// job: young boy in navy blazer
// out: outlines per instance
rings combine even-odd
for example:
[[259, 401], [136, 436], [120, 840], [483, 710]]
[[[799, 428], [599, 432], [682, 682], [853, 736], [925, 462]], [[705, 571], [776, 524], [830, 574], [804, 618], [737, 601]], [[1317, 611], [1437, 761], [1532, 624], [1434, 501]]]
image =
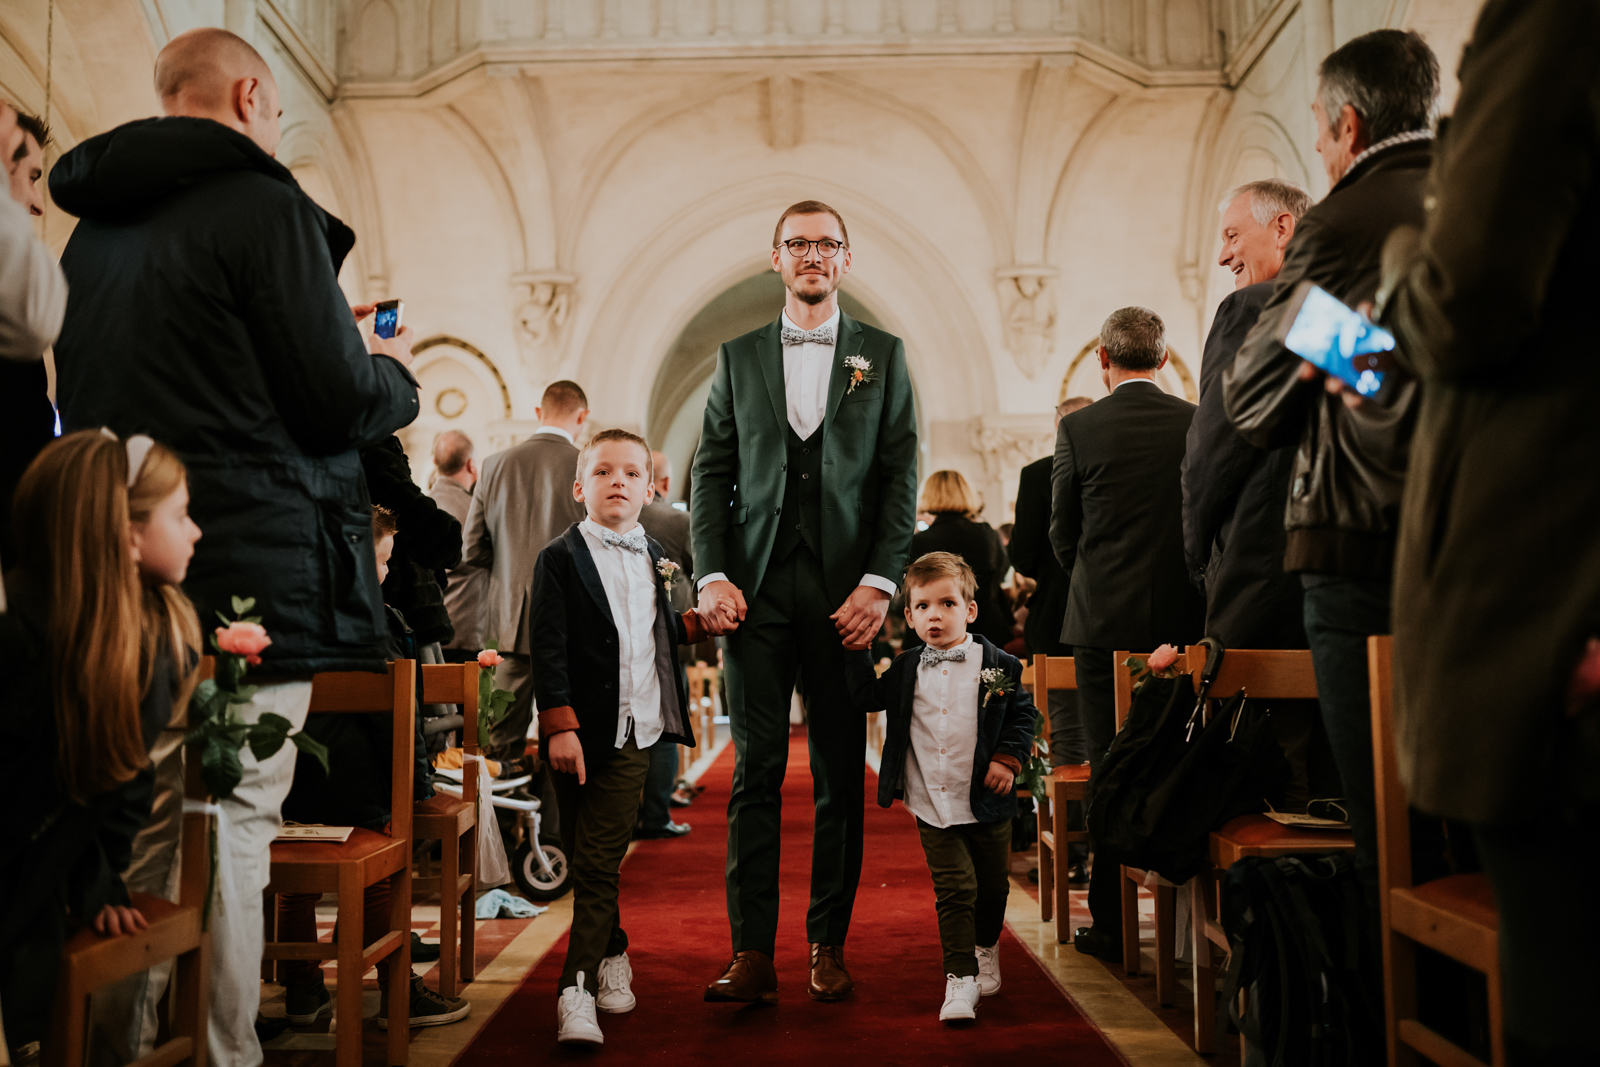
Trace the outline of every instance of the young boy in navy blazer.
[[674, 612], [670, 586], [689, 579], [637, 523], [653, 482], [650, 450], [643, 438], [619, 429], [595, 434], [579, 454], [573, 496], [584, 504], [588, 515], [543, 549], [536, 564], [527, 620], [542, 752], [552, 770], [574, 890], [573, 916], [558, 998], [558, 1042], [602, 1045], [596, 1011], [623, 1013], [635, 1007], [625, 933], [618, 918], [619, 868], [638, 817], [651, 746], [660, 743], [696, 744], [689, 723], [686, 677], [676, 650], [724, 631], [715, 610]]
[[1020, 683], [1021, 663], [981, 636], [967, 633], [978, 612], [974, 572], [959, 555], [935, 551], [916, 559], [905, 572], [906, 618], [925, 646], [900, 655], [880, 679], [875, 677], [869, 652], [851, 652], [847, 657], [848, 680], [856, 705], [865, 712], [888, 710], [877, 801], [885, 808], [897, 797], [915, 817], [936, 891], [936, 907], [947, 982], [941, 1022], [972, 1020], [979, 997], [997, 993], [1001, 985], [998, 950], [1009, 887], [1011, 828], [1017, 809], [1012, 784], [1031, 748], [1038, 712]]

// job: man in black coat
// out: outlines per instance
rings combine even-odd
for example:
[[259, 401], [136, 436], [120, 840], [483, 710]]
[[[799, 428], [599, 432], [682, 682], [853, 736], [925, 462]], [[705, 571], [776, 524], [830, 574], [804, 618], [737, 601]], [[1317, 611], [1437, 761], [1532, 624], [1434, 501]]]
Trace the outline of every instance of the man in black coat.
[[[252, 703], [235, 709], [247, 722], [270, 710], [299, 727], [307, 713], [313, 672], [384, 668], [385, 622], [371, 534], [371, 510], [358, 453], [415, 419], [418, 387], [409, 372], [410, 332], [365, 346], [335, 275], [354, 238], [350, 230], [316, 205], [272, 156], [279, 138], [277, 89], [267, 65], [247, 43], [226, 31], [204, 28], [175, 37], [158, 56], [155, 82], [167, 117], [135, 121], [83, 142], [59, 160], [49, 180], [57, 204], [80, 219], [62, 259], [70, 290], [65, 327], [55, 347], [59, 402], [66, 430], [108, 426], [122, 436], [144, 432], [177, 451], [187, 465], [193, 517], [205, 532], [184, 586], [205, 620], [229, 610], [231, 596], [253, 597], [272, 640], [251, 680], [262, 684]], [[218, 884], [234, 889], [211, 914], [210, 1061], [223, 1067], [261, 1062], [255, 1033], [268, 850], [293, 773], [294, 748], [286, 746], [264, 762], [242, 751], [243, 781], [223, 807], [227, 823], [217, 859], [234, 870]]]
[[[1058, 563], [1072, 576], [1061, 640], [1074, 648], [1080, 708], [1093, 776], [1114, 735], [1113, 652], [1149, 652], [1162, 643], [1181, 645], [1202, 635], [1203, 606], [1185, 571], [1182, 535], [1181, 465], [1194, 405], [1164, 392], [1153, 379], [1167, 358], [1163, 321], [1148, 308], [1130, 307], [1114, 312], [1101, 328], [1098, 354], [1109, 396], [1061, 420], [1054, 454], [1051, 541]], [[1088, 899], [1094, 926], [1076, 932], [1078, 950], [1110, 960], [1120, 953], [1119, 869], [1109, 858], [1093, 864]]]

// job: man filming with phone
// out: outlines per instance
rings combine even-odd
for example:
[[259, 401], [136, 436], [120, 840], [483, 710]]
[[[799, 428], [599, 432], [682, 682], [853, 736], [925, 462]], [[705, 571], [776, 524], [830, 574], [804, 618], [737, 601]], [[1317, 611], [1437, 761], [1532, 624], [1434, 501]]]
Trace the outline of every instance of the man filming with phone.
[[1378, 911], [1376, 827], [1366, 646], [1368, 635], [1390, 633], [1391, 584], [1400, 502], [1420, 397], [1416, 381], [1388, 381], [1378, 402], [1345, 403], [1337, 377], [1325, 375], [1282, 344], [1284, 320], [1297, 310], [1303, 282], [1314, 283], [1351, 308], [1372, 300], [1379, 288], [1383, 242], [1397, 226], [1422, 226], [1424, 186], [1430, 164], [1439, 87], [1439, 64], [1426, 43], [1414, 31], [1380, 30], [1353, 39], [1322, 60], [1313, 112], [1331, 192], [1302, 217], [1288, 245], [1274, 291], [1223, 380], [1226, 413], [1244, 438], [1260, 448], [1298, 446], [1289, 482], [1284, 569], [1301, 575], [1305, 629], [1312, 653], [1324, 724], [1338, 766], [1355, 842], [1355, 862], [1375, 924]]

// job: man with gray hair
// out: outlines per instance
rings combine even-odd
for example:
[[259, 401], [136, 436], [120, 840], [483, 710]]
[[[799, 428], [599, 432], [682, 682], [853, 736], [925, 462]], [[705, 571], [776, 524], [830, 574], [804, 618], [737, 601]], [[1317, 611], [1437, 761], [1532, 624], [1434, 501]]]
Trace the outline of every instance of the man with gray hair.
[[[483, 647], [488, 577], [486, 569], [467, 564], [464, 557], [462, 563], [448, 571], [444, 601], [455, 635], [444, 648], [446, 662], [464, 662], [475, 657]], [[463, 534], [463, 557], [465, 553], [467, 522], [479, 471], [471, 438], [459, 430], [446, 430], [435, 438], [432, 455], [436, 474], [427, 493], [438, 505], [461, 523]]]
[[[1113, 650], [1151, 651], [1166, 641], [1181, 646], [1202, 636], [1203, 604], [1188, 579], [1183, 550], [1180, 475], [1186, 437], [1196, 406], [1164, 392], [1153, 379], [1168, 358], [1162, 319], [1148, 308], [1130, 307], [1115, 311], [1101, 328], [1098, 355], [1108, 396], [1062, 418], [1058, 425], [1052, 473], [1050, 540], [1057, 562], [1071, 576], [1061, 642], [1071, 646], [1076, 662], [1079, 710], [1093, 777], [1114, 735]], [[1111, 857], [1097, 858], [1090, 875], [1089, 906], [1094, 926], [1076, 931], [1077, 950], [1107, 960], [1121, 958], [1119, 868]]]
[[[1390, 633], [1390, 594], [1401, 496], [1420, 399], [1416, 381], [1402, 380], [1387, 403], [1355, 403], [1324, 386], [1324, 375], [1274, 338], [1295, 288], [1304, 280], [1315, 283], [1352, 308], [1373, 299], [1380, 283], [1382, 245], [1397, 226], [1425, 224], [1424, 187], [1429, 170], [1439, 81], [1439, 63], [1415, 32], [1382, 29], [1353, 39], [1322, 60], [1313, 111], [1318, 131], [1317, 146], [1332, 189], [1300, 222], [1288, 244], [1275, 289], [1222, 380], [1226, 412], [1244, 439], [1260, 448], [1296, 447], [1286, 513], [1285, 570], [1299, 573], [1304, 589], [1303, 619], [1315, 666], [1322, 716], [1338, 767], [1355, 842], [1355, 863], [1374, 922], [1378, 913], [1376, 828], [1366, 643], [1368, 635]], [[1418, 869], [1419, 881], [1434, 872]]]

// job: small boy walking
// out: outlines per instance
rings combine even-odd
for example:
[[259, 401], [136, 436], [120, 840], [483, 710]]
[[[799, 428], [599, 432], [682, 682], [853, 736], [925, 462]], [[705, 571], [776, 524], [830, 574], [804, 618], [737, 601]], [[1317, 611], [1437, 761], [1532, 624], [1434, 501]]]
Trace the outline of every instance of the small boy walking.
[[642, 438], [620, 429], [596, 433], [579, 454], [574, 494], [588, 515], [543, 549], [536, 564], [527, 620], [542, 752], [553, 772], [565, 848], [572, 872], [574, 898], [568, 952], [558, 988], [558, 1042], [599, 1046], [604, 1040], [596, 1012], [626, 1013], [636, 1005], [618, 902], [619, 871], [638, 817], [651, 747], [658, 743], [696, 744], [689, 724], [687, 685], [677, 648], [725, 632], [715, 607], [677, 614], [669, 597], [672, 585], [690, 579], [643, 530], [638, 521], [653, 481], [650, 449]]
[[860, 711], [888, 711], [877, 802], [887, 808], [898, 797], [915, 818], [934, 885], [947, 988], [939, 1019], [947, 1023], [975, 1020], [978, 999], [998, 992], [1001, 986], [998, 948], [1008, 894], [1011, 827], [1017, 809], [1012, 784], [1030, 750], [1038, 714], [1028, 693], [1019, 686], [1021, 663], [981, 636], [967, 632], [978, 613], [974, 572], [959, 555], [933, 551], [916, 559], [905, 572], [906, 618], [925, 646], [900, 655], [881, 678], [875, 678], [869, 652], [852, 652], [846, 657], [850, 688]]

